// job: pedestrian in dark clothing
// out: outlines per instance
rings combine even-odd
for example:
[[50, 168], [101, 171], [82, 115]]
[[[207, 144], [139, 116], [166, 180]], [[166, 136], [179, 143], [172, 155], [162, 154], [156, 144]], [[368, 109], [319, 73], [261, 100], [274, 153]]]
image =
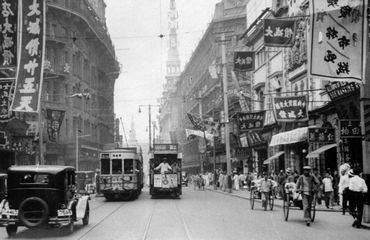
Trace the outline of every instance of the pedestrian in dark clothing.
[[334, 191], [333, 200], [335, 204], [339, 205], [339, 187], [340, 177], [338, 173], [338, 171], [334, 171], [333, 176], [333, 187]]
[[368, 189], [366, 184], [364, 180], [359, 176], [360, 172], [360, 169], [356, 169], [352, 171], [354, 176], [349, 180], [349, 186], [350, 204], [349, 208], [351, 214], [355, 220], [352, 225], [354, 227], [360, 228], [362, 227], [361, 223], [362, 223], [363, 208], [364, 200], [364, 193], [367, 193]]

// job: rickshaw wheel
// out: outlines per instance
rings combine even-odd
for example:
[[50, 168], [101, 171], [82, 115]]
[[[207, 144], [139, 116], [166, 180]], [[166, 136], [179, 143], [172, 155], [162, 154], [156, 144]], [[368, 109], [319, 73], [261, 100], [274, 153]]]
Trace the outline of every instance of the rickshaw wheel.
[[314, 222], [316, 213], [316, 210], [315, 206], [312, 206], [311, 209], [311, 222]]
[[274, 196], [271, 194], [269, 197], [269, 203], [268, 201], [270, 209], [272, 212], [274, 205]]
[[289, 197], [289, 193], [286, 193], [286, 199], [284, 199], [283, 203], [283, 207], [284, 217], [285, 221], [288, 221], [289, 211], [290, 201]]
[[255, 197], [254, 189], [251, 189], [250, 194], [250, 199], [251, 209], [253, 210], [254, 209], [254, 205]]

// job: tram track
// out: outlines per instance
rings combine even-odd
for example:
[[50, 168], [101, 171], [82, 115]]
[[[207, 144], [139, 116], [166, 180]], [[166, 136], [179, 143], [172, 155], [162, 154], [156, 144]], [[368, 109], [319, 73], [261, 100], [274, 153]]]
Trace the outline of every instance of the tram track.
[[[181, 223], [183, 229], [185, 233], [186, 237], [187, 240], [192, 240], [189, 229], [179, 208], [178, 207], [177, 200], [173, 200], [173, 205], [177, 213], [176, 216], [178, 216], [179, 219]], [[152, 221], [156, 208], [158, 202], [156, 200], [153, 205], [153, 208], [147, 221], [145, 225], [145, 227], [143, 235], [141, 239], [142, 240], [149, 240], [148, 235], [150, 231]]]

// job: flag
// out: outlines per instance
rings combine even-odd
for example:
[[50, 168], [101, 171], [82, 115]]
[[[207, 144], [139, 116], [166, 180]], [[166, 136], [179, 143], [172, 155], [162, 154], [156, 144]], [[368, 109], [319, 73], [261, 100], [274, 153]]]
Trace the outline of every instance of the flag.
[[206, 129], [206, 128], [203, 121], [200, 117], [195, 116], [189, 113], [187, 113], [187, 115], [189, 119], [195, 128], [195, 129], [203, 131], [207, 130]]

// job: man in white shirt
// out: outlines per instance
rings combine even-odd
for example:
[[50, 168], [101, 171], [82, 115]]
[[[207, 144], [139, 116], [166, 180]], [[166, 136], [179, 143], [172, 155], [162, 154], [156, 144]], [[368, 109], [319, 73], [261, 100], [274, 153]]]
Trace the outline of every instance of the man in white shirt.
[[353, 224], [351, 225], [354, 227], [361, 228], [362, 217], [363, 211], [364, 197], [363, 193], [367, 193], [368, 189], [366, 184], [364, 180], [360, 176], [359, 178], [360, 170], [356, 169], [352, 171], [354, 175], [349, 181], [350, 202], [349, 207], [351, 214], [354, 218], [355, 220]]
[[342, 210], [342, 214], [345, 215], [345, 212], [348, 206], [349, 196], [349, 181], [350, 177], [353, 177], [353, 171], [351, 170], [350, 172], [340, 177], [339, 188], [339, 193], [341, 197]]
[[165, 173], [169, 171], [167, 170], [172, 170], [171, 166], [167, 163], [167, 159], [163, 159], [163, 163], [162, 161], [156, 168], [153, 169], [156, 170], [160, 169], [161, 174], [165, 174]]
[[327, 172], [324, 179], [322, 181], [324, 188], [325, 204], [328, 209], [330, 204], [330, 208], [333, 209], [333, 185], [332, 178], [328, 172]]

